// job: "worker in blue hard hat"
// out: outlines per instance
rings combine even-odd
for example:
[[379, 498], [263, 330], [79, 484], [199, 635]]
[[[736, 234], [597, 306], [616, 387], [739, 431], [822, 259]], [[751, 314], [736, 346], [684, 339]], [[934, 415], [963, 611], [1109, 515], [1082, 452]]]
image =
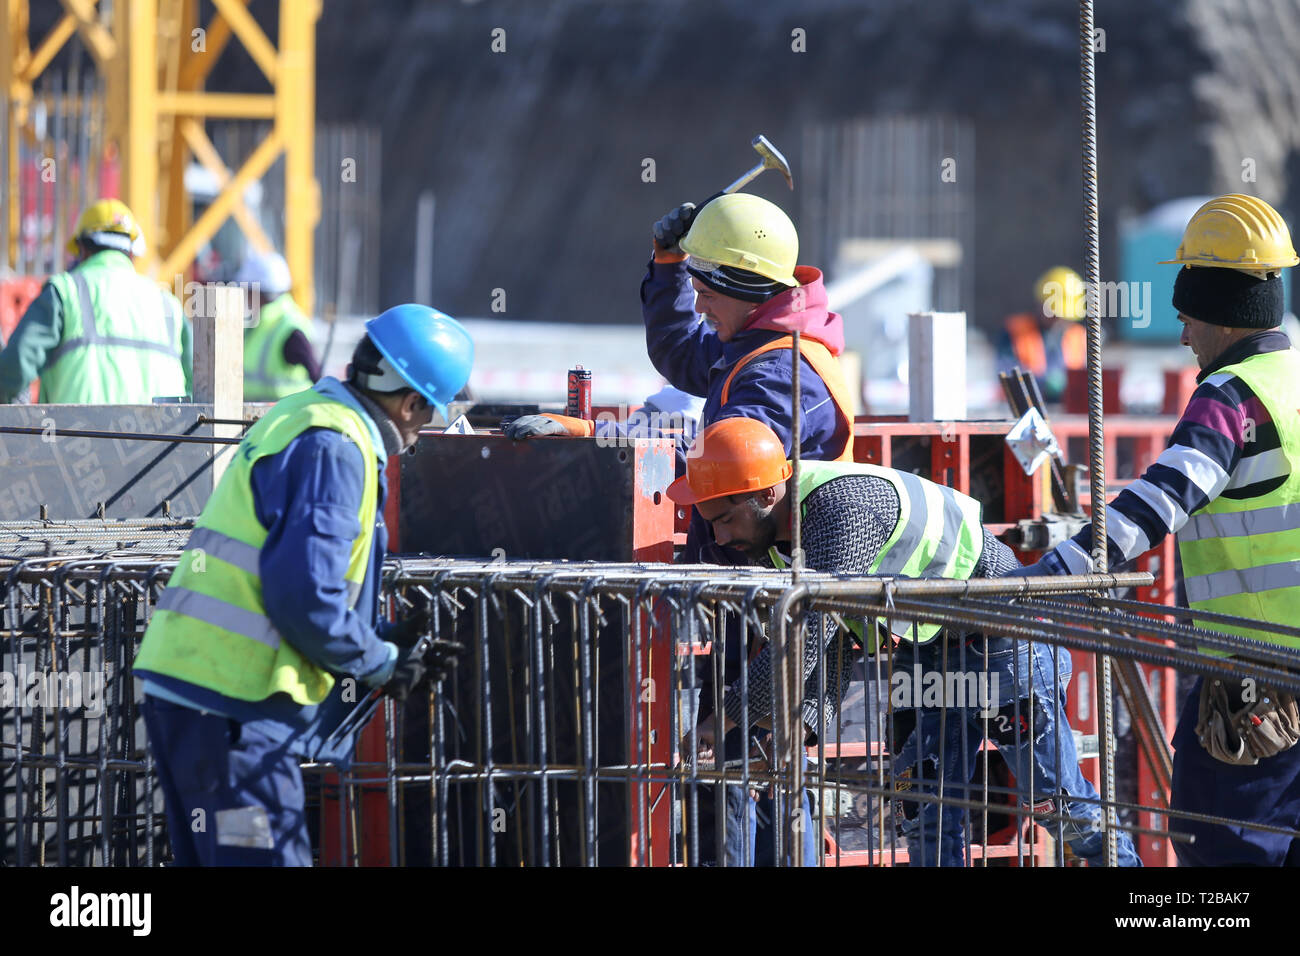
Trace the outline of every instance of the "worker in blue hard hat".
[[279, 402], [248, 432], [200, 516], [145, 633], [134, 671], [144, 682], [143, 714], [164, 795], [173, 852], [180, 865], [311, 865], [300, 759], [349, 761], [354, 737], [331, 733], [372, 687], [402, 701], [424, 681], [429, 661], [416, 645], [427, 624], [427, 611], [396, 622], [379, 621], [379, 584], [388, 539], [383, 522], [386, 459], [413, 446], [420, 430], [467, 383], [474, 349], [467, 331], [453, 319], [427, 306], [401, 305], [368, 322], [344, 383], [330, 377]]
[[234, 280], [245, 290], [249, 318], [244, 331], [244, 397], [246, 401], [273, 402], [309, 387], [321, 378], [321, 368], [310, 339], [310, 321], [297, 305], [291, 293], [292, 282], [288, 265], [282, 256], [274, 252], [249, 254], [241, 263]]

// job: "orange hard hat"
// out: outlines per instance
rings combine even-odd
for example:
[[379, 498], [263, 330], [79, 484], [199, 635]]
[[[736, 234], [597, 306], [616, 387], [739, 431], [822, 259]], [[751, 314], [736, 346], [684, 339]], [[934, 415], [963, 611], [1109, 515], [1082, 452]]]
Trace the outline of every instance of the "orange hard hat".
[[725, 496], [762, 490], [779, 484], [790, 477], [792, 470], [779, 437], [765, 423], [753, 419], [730, 417], [713, 423], [701, 431], [688, 453], [686, 475], [675, 480], [667, 490], [668, 497], [678, 504], [689, 505]]

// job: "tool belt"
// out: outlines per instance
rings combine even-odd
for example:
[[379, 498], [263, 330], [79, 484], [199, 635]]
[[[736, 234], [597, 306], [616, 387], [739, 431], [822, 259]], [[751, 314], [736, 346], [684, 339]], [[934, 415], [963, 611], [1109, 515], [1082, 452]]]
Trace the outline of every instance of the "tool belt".
[[1262, 685], [1255, 687], [1254, 700], [1242, 700], [1244, 687], [1230, 693], [1221, 680], [1206, 678], [1202, 683], [1196, 732], [1202, 747], [1215, 759], [1230, 765], [1251, 766], [1266, 758], [1290, 749], [1300, 740], [1300, 708], [1294, 695]]

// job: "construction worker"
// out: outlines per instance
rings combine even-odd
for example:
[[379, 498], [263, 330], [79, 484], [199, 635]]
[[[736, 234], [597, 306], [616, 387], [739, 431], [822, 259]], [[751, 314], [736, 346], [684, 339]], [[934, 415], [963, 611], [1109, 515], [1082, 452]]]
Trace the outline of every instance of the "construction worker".
[[[844, 347], [842, 317], [828, 310], [821, 270], [797, 265], [798, 235], [789, 217], [775, 204], [748, 193], [723, 194], [700, 206], [686, 202], [662, 217], [653, 228], [653, 255], [640, 289], [649, 358], [672, 387], [705, 399], [698, 426], [729, 418], [748, 418], [766, 423], [778, 436], [787, 454], [791, 454], [793, 331], [800, 331], [801, 384], [800, 455], [817, 460], [852, 460], [853, 402], [837, 360]], [[603, 438], [624, 430], [613, 424], [587, 422], [561, 416], [526, 416], [511, 423], [505, 432], [516, 439], [545, 434], [596, 435]], [[750, 559], [740, 550], [717, 546], [707, 523], [693, 510], [681, 560], [687, 563], [748, 564]], [[711, 710], [713, 668], [708, 660], [700, 660], [698, 688], [702, 708]], [[683, 474], [694, 431], [685, 427], [677, 433], [677, 475]], [[727, 642], [729, 658], [724, 664], [724, 680], [740, 672], [739, 638]]]
[[[739, 548], [756, 561], [786, 567], [793, 507], [800, 507], [806, 568], [835, 574], [957, 578], [996, 577], [1021, 568], [1010, 549], [981, 525], [981, 504], [968, 496], [903, 471], [846, 462], [802, 462], [798, 488], [779, 439], [763, 422], [726, 418], [703, 429], [687, 462], [687, 473], [667, 489], [670, 500], [695, 506], [722, 545]], [[1012, 768], [1027, 804], [1034, 805], [1028, 782], [1037, 795], [1063, 793], [1064, 837], [1078, 855], [1095, 862], [1101, 859], [1104, 838], [1097, 825], [1096, 792], [1081, 775], [1063, 703], [1071, 665], [1064, 649], [999, 638], [941, 633], [940, 626], [896, 623], [891, 672], [945, 675], [959, 669], [984, 678], [984, 700], [947, 700], [938, 708], [913, 684], [915, 694], [897, 698], [891, 681], [890, 700], [898, 706], [895, 742], [908, 741], [897, 753], [895, 768], [915, 766], [913, 784], [926, 793], [942, 792], [955, 799], [971, 799], [970, 781], [987, 718], [993, 740]], [[814, 612], [807, 617], [801, 711], [809, 744], [832, 729], [851, 675], [855, 638], [875, 654], [877, 634], [838, 635], [835, 623]], [[914, 860], [931, 866], [964, 864], [963, 811], [926, 802], [903, 825]], [[732, 682], [724, 697], [723, 716], [708, 715], [683, 737], [680, 751], [710, 758], [722, 737], [725, 759], [739, 759], [744, 741], [739, 681]], [[748, 728], [769, 726], [773, 710], [770, 648], [764, 647], [748, 663]], [[739, 839], [743, 793], [728, 794], [730, 843]], [[1119, 835], [1123, 862], [1139, 865], [1128, 836]], [[826, 697], [817, 693], [824, 666]], [[944, 686], [970, 686], [944, 679]], [[814, 835], [809, 818], [803, 832]]]
[[[801, 454], [821, 460], [852, 460], [853, 403], [836, 358], [845, 346], [841, 316], [829, 311], [820, 270], [797, 264], [798, 236], [788, 216], [773, 203], [748, 193], [721, 195], [697, 209], [691, 202], [681, 205], [654, 224], [653, 258], [640, 289], [650, 360], [673, 388], [705, 399], [699, 421], [700, 427], [726, 417], [751, 418], [768, 423], [790, 450], [792, 415], [792, 330], [801, 332]], [[608, 435], [613, 427], [555, 415], [516, 418], [506, 432], [519, 439], [543, 434]], [[683, 561], [731, 564], [746, 563], [744, 555], [714, 546], [706, 523], [693, 514]], [[679, 476], [693, 435], [686, 429], [679, 437]]]
[[1086, 362], [1086, 331], [1082, 321], [1086, 315], [1086, 295], [1084, 282], [1074, 270], [1064, 266], [1056, 266], [1043, 273], [1034, 284], [1035, 309], [1031, 312], [1021, 312], [1008, 317], [998, 345], [1000, 371], [1008, 371], [1017, 366], [1033, 373], [1046, 402], [1059, 402], [1064, 394], [1070, 369], [1084, 369]]
[[131, 211], [117, 199], [100, 199], [83, 211], [66, 251], [77, 260], [71, 270], [51, 276], [28, 308], [0, 356], [0, 401], [9, 403], [26, 393], [31, 382], [40, 376], [39, 402], [47, 403], [116, 404], [149, 404], [158, 396], [177, 397], [191, 394], [191, 328], [180, 303], [172, 294], [134, 271], [133, 260], [144, 254], [144, 237]]
[[[1196, 388], [1162, 455], [1107, 506], [1108, 563], [1116, 570], [1161, 543], [1167, 534], [1177, 533], [1183, 595], [1190, 609], [1224, 613], [1293, 626], [1300, 616], [1300, 520], [1300, 358], [1279, 326], [1284, 315], [1281, 270], [1299, 263], [1286, 223], [1270, 205], [1255, 197], [1230, 193], [1207, 202], [1191, 217], [1172, 263], [1181, 265], [1171, 300], [1183, 325], [1181, 342], [1192, 350], [1201, 369]], [[1270, 725], [1292, 695], [1221, 683], [1224, 694], [1200, 677], [1184, 704], [1175, 733], [1171, 809], [1300, 830], [1300, 749], [1293, 746], [1251, 762], [1232, 763], [1211, 733], [1202, 738], [1197, 730], [1249, 714], [1257, 725]], [[1196, 838], [1173, 843], [1181, 865], [1300, 865], [1300, 845], [1289, 836], [1183, 818], [1171, 812], [1170, 829]], [[1092, 570], [1092, 530], [1088, 528], [1032, 565], [1025, 573], [1085, 573]], [[1300, 640], [1215, 622], [1203, 626], [1300, 649]]]
[[249, 430], [201, 515], [145, 633], [134, 670], [144, 681], [143, 715], [163, 791], [175, 860], [180, 865], [311, 865], [300, 758], [348, 763], [353, 739], [344, 733], [331, 746], [331, 733], [371, 687], [402, 701], [423, 681], [427, 662], [414, 645], [425, 624], [418, 615], [393, 625], [378, 621], [380, 576], [388, 539], [383, 522], [386, 459], [414, 445], [421, 427], [467, 382], [474, 346], [461, 324], [425, 305], [401, 305], [366, 323], [366, 335], [355, 349], [346, 384], [330, 377], [277, 403]]
[[251, 319], [244, 329], [244, 399], [251, 402], [273, 402], [307, 388], [320, 379], [321, 369], [310, 340], [310, 321], [298, 307], [290, 292], [292, 283], [287, 263], [279, 253], [249, 254], [237, 270], [235, 281], [245, 288]]

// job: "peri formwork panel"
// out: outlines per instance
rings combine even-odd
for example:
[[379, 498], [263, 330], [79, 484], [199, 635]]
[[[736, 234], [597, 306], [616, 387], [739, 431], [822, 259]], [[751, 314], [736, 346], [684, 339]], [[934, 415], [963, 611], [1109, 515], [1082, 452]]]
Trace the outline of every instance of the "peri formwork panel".
[[613, 561], [672, 561], [673, 509], [664, 492], [674, 476], [675, 457], [672, 443], [667, 439], [635, 440], [620, 444], [585, 438], [540, 438], [517, 442], [500, 435], [424, 435], [411, 455], [401, 457], [395, 550], [438, 555]]
[[[200, 416], [212, 416], [211, 405], [163, 404], [119, 406], [69, 405], [0, 405], [0, 426], [17, 426], [41, 429], [41, 434], [0, 434], [0, 521], [38, 519], [45, 504], [48, 519], [75, 520], [99, 517], [136, 518], [161, 516], [168, 501], [172, 515], [198, 515], [211, 493], [213, 454], [230, 454], [233, 446], [142, 440], [132, 437], [136, 433], [210, 437], [214, 426], [200, 423]], [[81, 430], [112, 432], [111, 438], [72, 437], [63, 432]]]

